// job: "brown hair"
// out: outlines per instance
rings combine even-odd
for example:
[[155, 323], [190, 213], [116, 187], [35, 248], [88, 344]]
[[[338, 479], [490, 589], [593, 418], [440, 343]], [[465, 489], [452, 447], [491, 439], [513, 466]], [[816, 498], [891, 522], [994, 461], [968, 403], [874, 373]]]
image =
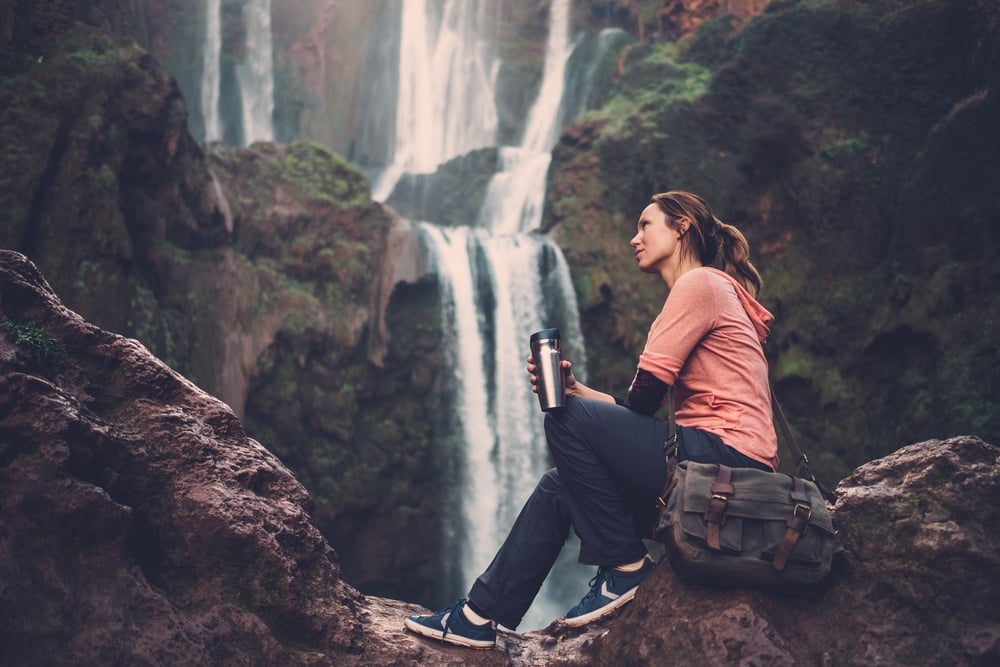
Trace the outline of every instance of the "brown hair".
[[752, 295], [756, 297], [762, 289], [762, 277], [749, 259], [749, 245], [744, 235], [734, 226], [723, 222], [714, 215], [709, 205], [700, 197], [689, 192], [673, 191], [654, 195], [651, 199], [666, 215], [668, 224], [676, 229], [681, 230], [679, 218], [688, 218], [690, 226], [685, 235], [689, 240], [683, 247], [685, 252], [693, 252], [704, 266], [714, 266], [721, 249], [722, 269], [737, 280]]

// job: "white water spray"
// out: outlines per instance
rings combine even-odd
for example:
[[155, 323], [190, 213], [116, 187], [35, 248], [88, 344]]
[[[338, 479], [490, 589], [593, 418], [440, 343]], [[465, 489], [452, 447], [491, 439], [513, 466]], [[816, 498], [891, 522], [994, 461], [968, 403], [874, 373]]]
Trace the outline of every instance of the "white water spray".
[[562, 101], [565, 84], [566, 65], [572, 50], [569, 35], [569, 2], [562, 0], [554, 0], [551, 4], [544, 70], [538, 96], [529, 115], [521, 145], [525, 150], [549, 153], [558, 138], [560, 116], [559, 111]]
[[200, 93], [201, 97], [201, 108], [206, 142], [221, 140], [221, 125], [219, 113], [219, 107], [221, 36], [221, 0], [206, 0], [205, 12], [205, 37], [202, 64], [202, 72]]
[[385, 201], [402, 173], [429, 173], [449, 159], [479, 148], [495, 145], [498, 121], [494, 100], [494, 87], [498, 68], [495, 45], [484, 37], [492, 3], [466, 0], [447, 0], [442, 6], [430, 0], [404, 0], [402, 8], [402, 31], [401, 35], [395, 145], [391, 164], [373, 183], [373, 199]]
[[[483, 539], [483, 533], [499, 530], [496, 520], [496, 509], [501, 501], [497, 471], [490, 458], [500, 437], [490, 410], [487, 395], [483, 324], [481, 315], [476, 306], [476, 265], [469, 259], [476, 256], [478, 243], [475, 231], [465, 227], [449, 229], [423, 222], [419, 228], [429, 240], [443, 288], [442, 325], [447, 339], [458, 343], [448, 347], [454, 357], [448, 360], [453, 370], [453, 389], [457, 398], [455, 407], [461, 418], [461, 436], [465, 446], [461, 485], [464, 491], [475, 489], [474, 493], [462, 493], [463, 526], [460, 548], [463, 562], [488, 563], [493, 553], [493, 540]], [[467, 568], [463, 568], [463, 575], [468, 576]]]
[[248, 145], [256, 141], [269, 141], [273, 139], [273, 127], [272, 116], [274, 107], [273, 54], [271, 27], [271, 0], [250, 0], [242, 7], [246, 31], [246, 57], [235, 69], [242, 99], [242, 118], [244, 143]]
[[[257, 141], [273, 140], [273, 124], [272, 117], [274, 106], [273, 57], [271, 27], [271, 0], [248, 0], [242, 9], [246, 33], [245, 60], [234, 68], [241, 98], [240, 120], [242, 124], [244, 146]], [[221, 18], [221, 0], [205, 0], [205, 34], [200, 92], [205, 142], [223, 140], [225, 127], [220, 108], [221, 73], [221, 36], [223, 29]]]

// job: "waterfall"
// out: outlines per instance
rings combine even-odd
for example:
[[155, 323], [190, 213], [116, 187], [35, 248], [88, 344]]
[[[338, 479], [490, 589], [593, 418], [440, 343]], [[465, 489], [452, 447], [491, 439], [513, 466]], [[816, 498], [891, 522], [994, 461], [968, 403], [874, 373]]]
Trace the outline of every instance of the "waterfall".
[[526, 150], [549, 153], [558, 138], [560, 116], [559, 112], [565, 86], [565, 68], [572, 50], [569, 38], [569, 3], [561, 0], [555, 0], [551, 6], [543, 76], [537, 99], [530, 113], [521, 144]]
[[[527, 388], [523, 359], [530, 332], [555, 325], [561, 329], [566, 356], [573, 361], [575, 373], [585, 379], [585, 350], [578, 320], [578, 309], [568, 270], [559, 248], [545, 236], [533, 233], [541, 224], [546, 182], [552, 149], [558, 138], [566, 65], [572, 50], [569, 38], [569, 0], [552, 1], [543, 77], [519, 146], [501, 149], [501, 167], [489, 185], [479, 223], [486, 232], [482, 243], [492, 271], [496, 307], [494, 349], [497, 356], [493, 413], [497, 426], [496, 477], [500, 486], [496, 513], [500, 532], [491, 534], [477, 523], [480, 539], [497, 547], [542, 473], [550, 466], [542, 419], [536, 398]], [[562, 614], [581, 596], [587, 577], [575, 563], [575, 548], [569, 548], [550, 575], [523, 622], [525, 627], [541, 627]], [[475, 576], [489, 560], [464, 563], [467, 576]]]
[[[569, 270], [559, 248], [538, 230], [542, 217], [547, 173], [559, 131], [567, 62], [573, 49], [569, 34], [569, 0], [552, 0], [542, 82], [517, 146], [500, 146], [498, 170], [490, 182], [475, 226], [445, 227], [426, 220], [418, 224], [442, 286], [442, 331], [454, 376], [455, 411], [464, 459], [462, 470], [458, 542], [445, 548], [458, 553], [465, 588], [488, 564], [542, 473], [550, 466], [541, 413], [524, 371], [529, 334], [554, 325], [562, 330], [566, 352], [580, 378], [585, 377], [585, 352]], [[403, 173], [431, 173], [446, 160], [497, 143], [496, 83], [498, 64], [487, 21], [495, 7], [488, 0], [403, 0], [394, 150], [391, 166], [374, 178], [373, 198], [385, 200]], [[564, 613], [584, 594], [591, 570], [575, 566], [576, 550], [571, 547], [538, 595], [521, 628], [541, 627]]]
[[271, 0], [248, 0], [243, 7], [243, 14], [246, 32], [246, 54], [244, 59], [236, 68], [236, 74], [240, 89], [242, 101], [243, 144], [248, 145], [256, 141], [268, 141], [273, 139], [273, 129], [272, 116], [274, 106], [273, 55], [271, 29]]
[[202, 73], [200, 89], [201, 107], [204, 129], [204, 142], [222, 140], [226, 125], [238, 120], [242, 129], [242, 141], [245, 146], [255, 141], [273, 139], [272, 115], [274, 106], [273, 57], [271, 29], [271, 0], [247, 0], [242, 9], [246, 39], [244, 60], [235, 67], [241, 106], [238, 119], [229, 118], [223, 119], [220, 111], [222, 25], [221, 0], [205, 0], [205, 38], [202, 59]]
[[447, 0], [443, 6], [432, 0], [404, 0], [402, 7], [402, 31], [400, 44], [395, 144], [391, 165], [373, 181], [373, 199], [386, 200], [401, 173], [428, 173], [447, 160], [477, 148], [495, 145], [498, 121], [494, 100], [495, 81], [498, 65], [493, 44], [484, 37], [492, 3], [483, 1]]
[[220, 75], [221, 33], [221, 0], [206, 0], [205, 29], [205, 38], [202, 62], [201, 93], [201, 109], [203, 120], [205, 142], [218, 141], [221, 137], [221, 124], [219, 116]]
[[[465, 458], [461, 474], [462, 502], [462, 523], [465, 529], [460, 532], [460, 562], [488, 563], [496, 546], [482, 535], [499, 530], [496, 519], [496, 508], [501, 500], [500, 487], [496, 468], [491, 461], [491, 455], [499, 439], [488, 401], [488, 372], [485, 364], [483, 319], [477, 308], [477, 265], [474, 260], [480, 248], [475, 231], [465, 227], [448, 229], [424, 222], [419, 228], [429, 240], [438, 274], [443, 286], [442, 326], [445, 332], [445, 338], [459, 344], [447, 346], [453, 356], [448, 362], [453, 370], [453, 388], [457, 397], [455, 409], [461, 417], [460, 426]], [[462, 567], [462, 576], [468, 577], [468, 567]]]

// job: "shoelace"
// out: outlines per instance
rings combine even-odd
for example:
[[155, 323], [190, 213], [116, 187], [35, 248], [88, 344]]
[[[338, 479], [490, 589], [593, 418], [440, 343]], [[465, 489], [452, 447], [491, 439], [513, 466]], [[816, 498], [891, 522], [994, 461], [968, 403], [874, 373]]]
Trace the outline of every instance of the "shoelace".
[[600, 586], [605, 574], [613, 571], [613, 569], [599, 566], [597, 574], [587, 583], [591, 588], [589, 592], [584, 597], [580, 604], [589, 600], [596, 599], [599, 593]]
[[445, 622], [441, 640], [443, 641], [447, 634], [452, 630], [451, 626], [456, 614], [462, 614], [462, 608], [466, 602], [466, 598], [461, 598], [453, 605], [445, 609], [442, 613], [447, 615], [447, 619]]

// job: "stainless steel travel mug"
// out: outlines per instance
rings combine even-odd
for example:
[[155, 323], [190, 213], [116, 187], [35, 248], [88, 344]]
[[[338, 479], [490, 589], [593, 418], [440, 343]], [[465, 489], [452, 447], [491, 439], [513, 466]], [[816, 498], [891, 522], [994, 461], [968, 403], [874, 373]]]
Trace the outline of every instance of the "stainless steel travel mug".
[[530, 344], [531, 354], [536, 366], [538, 397], [541, 410], [547, 411], [564, 406], [565, 398], [565, 379], [560, 364], [562, 357], [560, 332], [556, 327], [536, 332], [530, 336]]

